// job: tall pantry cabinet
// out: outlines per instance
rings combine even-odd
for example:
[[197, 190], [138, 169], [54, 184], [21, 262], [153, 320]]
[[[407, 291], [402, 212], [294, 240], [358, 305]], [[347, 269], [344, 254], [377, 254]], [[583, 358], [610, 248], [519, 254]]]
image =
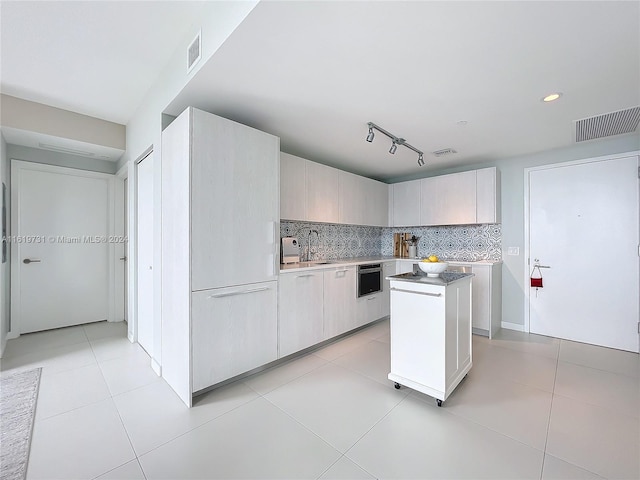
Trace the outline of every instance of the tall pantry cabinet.
[[203, 111], [189, 107], [162, 132], [162, 376], [189, 407], [194, 393], [277, 359], [277, 287], [279, 256], [279, 138]]

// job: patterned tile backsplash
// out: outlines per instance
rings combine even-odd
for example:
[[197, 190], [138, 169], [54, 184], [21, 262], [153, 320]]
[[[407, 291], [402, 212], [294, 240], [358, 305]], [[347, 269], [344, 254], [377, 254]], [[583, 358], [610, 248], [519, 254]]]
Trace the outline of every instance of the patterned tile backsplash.
[[304, 252], [307, 246], [309, 230], [318, 230], [318, 242], [314, 233], [311, 238], [312, 259], [330, 259], [360, 257], [383, 255], [388, 256], [393, 255], [393, 233], [409, 233], [418, 237], [418, 256], [422, 256], [434, 254], [449, 260], [469, 261], [484, 260], [501, 260], [501, 224], [493, 224], [427, 227], [403, 227], [397, 228], [345, 225], [291, 221], [283, 220], [280, 226], [280, 236], [297, 236]]

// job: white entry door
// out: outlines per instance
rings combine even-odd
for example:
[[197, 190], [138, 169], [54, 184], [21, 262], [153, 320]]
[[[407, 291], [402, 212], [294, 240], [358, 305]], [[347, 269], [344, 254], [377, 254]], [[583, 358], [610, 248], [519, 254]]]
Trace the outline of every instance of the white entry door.
[[153, 214], [154, 208], [153, 203], [154, 162], [153, 153], [151, 153], [138, 163], [137, 170], [137, 291], [137, 319], [138, 343], [146, 350], [149, 355], [153, 357], [154, 303], [153, 261], [154, 251], [153, 231], [154, 227]]
[[536, 258], [543, 267], [543, 287], [537, 290], [529, 287], [529, 310], [530, 332], [634, 352], [639, 350], [638, 322], [639, 318], [639, 231], [638, 156], [537, 169], [529, 172], [529, 238], [530, 272]]
[[110, 287], [109, 275], [110, 249], [110, 207], [114, 180], [108, 175], [24, 162], [12, 161], [12, 266], [12, 332], [25, 333], [109, 319]]

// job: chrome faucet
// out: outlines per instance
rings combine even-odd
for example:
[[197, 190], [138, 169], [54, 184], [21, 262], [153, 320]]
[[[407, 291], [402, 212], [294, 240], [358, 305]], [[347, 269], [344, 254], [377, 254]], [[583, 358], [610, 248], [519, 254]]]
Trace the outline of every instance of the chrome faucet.
[[319, 246], [319, 233], [318, 231], [314, 229], [310, 229], [308, 234], [307, 251], [307, 260], [305, 261], [311, 261], [311, 257], [312, 253], [311, 248], [311, 237], [312, 233], [316, 233], [317, 243], [318, 248]]

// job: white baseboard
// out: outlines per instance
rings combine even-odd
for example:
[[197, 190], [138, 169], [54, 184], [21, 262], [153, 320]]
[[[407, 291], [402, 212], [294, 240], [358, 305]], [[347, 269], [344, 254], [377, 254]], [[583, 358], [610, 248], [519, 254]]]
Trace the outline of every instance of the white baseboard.
[[501, 327], [505, 329], [513, 330], [517, 331], [524, 332], [524, 325], [520, 324], [517, 324], [503, 321], [502, 323], [501, 321]]
[[155, 373], [159, 376], [161, 376], [161, 366], [156, 360], [152, 358], [151, 361], [151, 366]]

